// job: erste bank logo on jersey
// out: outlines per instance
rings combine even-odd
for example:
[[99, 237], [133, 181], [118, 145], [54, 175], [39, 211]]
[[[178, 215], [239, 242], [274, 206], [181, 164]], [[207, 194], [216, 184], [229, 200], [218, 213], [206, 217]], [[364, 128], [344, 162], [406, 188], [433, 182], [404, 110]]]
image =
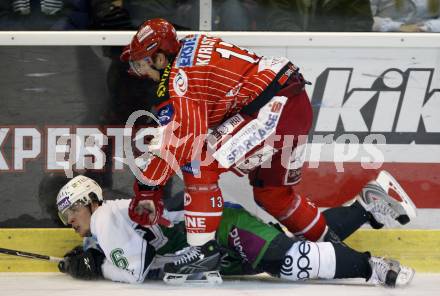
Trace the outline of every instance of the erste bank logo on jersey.
[[198, 41], [200, 37], [199, 35], [190, 35], [182, 40], [183, 43], [177, 58], [176, 66], [179, 68], [180, 67], [185, 67], [193, 65], [193, 62]]

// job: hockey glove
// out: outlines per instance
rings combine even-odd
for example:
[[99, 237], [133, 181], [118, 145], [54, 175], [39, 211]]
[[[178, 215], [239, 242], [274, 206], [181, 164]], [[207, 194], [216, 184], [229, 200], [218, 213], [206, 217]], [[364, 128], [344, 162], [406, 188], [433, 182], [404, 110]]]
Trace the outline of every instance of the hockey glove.
[[129, 217], [135, 222], [143, 226], [157, 224], [161, 218], [164, 210], [164, 206], [162, 198], [163, 192], [163, 188], [160, 186], [151, 187], [143, 184], [139, 184], [136, 179], [134, 186], [135, 195], [132, 199], [129, 206]]
[[82, 250], [82, 247], [77, 247], [69, 252], [64, 256], [64, 260], [59, 263], [58, 266], [60, 272], [70, 274], [74, 278], [86, 280], [94, 280], [102, 277], [102, 273], [101, 266], [105, 259], [105, 255], [99, 251], [95, 249], [89, 249], [85, 251]]

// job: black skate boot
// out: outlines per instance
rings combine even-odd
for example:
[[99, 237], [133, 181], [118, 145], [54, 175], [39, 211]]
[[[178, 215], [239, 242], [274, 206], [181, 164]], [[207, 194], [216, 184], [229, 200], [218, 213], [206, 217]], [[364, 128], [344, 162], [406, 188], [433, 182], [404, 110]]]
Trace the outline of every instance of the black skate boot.
[[181, 284], [188, 280], [192, 282], [205, 282], [219, 284], [223, 282], [219, 272], [221, 257], [220, 248], [216, 240], [210, 240], [202, 246], [191, 246], [184, 249], [178, 253], [179, 257], [175, 262], [165, 264], [164, 269], [165, 274], [164, 278], [164, 282], [170, 284]]

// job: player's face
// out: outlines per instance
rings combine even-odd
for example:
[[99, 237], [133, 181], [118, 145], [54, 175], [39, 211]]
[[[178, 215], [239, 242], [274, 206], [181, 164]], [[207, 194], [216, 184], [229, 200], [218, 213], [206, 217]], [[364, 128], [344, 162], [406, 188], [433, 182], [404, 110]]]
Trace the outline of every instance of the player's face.
[[89, 207], [81, 204], [77, 204], [72, 206], [67, 213], [67, 218], [68, 224], [70, 224], [73, 229], [82, 237], [91, 236], [90, 229], [91, 212]]
[[160, 80], [160, 72], [156, 69], [154, 67], [154, 63], [151, 57], [147, 57], [147, 58], [139, 60], [129, 62], [132, 72], [139, 76], [146, 76], [153, 80], [157, 82]]

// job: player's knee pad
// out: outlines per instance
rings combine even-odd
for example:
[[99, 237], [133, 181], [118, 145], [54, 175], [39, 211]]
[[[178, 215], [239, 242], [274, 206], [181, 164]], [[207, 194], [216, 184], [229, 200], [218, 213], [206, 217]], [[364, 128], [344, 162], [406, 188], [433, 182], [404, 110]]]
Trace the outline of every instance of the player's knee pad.
[[295, 193], [291, 187], [286, 186], [276, 187], [254, 188], [254, 195], [256, 202], [285, 226], [295, 235], [313, 241], [322, 240], [327, 230], [325, 218], [319, 210], [309, 201], [305, 198]]
[[318, 278], [325, 279], [330, 279], [334, 278], [336, 270], [336, 257], [334, 248], [332, 244], [327, 242], [321, 242], [317, 243], [308, 241], [300, 241], [293, 244], [286, 254], [280, 271], [280, 277], [286, 279], [294, 281], [299, 280], [314, 279]]

